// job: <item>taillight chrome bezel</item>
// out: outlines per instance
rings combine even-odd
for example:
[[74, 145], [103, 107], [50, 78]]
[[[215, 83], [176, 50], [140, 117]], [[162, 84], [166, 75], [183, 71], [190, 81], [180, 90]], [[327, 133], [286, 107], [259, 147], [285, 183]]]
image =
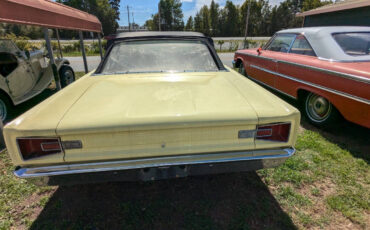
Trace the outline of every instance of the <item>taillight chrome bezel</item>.
[[[278, 123], [260, 124], [256, 126], [255, 141], [264, 141], [281, 143], [285, 143], [289, 142], [292, 129], [292, 123], [290, 122], [276, 122]], [[273, 135], [273, 128], [269, 128], [267, 127], [278, 126], [285, 126], [283, 125], [288, 125], [288, 133], [284, 140], [278, 140], [266, 139], [266, 137], [269, 137]], [[264, 135], [258, 136], [258, 132], [261, 130], [264, 130], [262, 131], [269, 130], [270, 132], [270, 134], [268, 135]], [[266, 127], [268, 128], [263, 128]]]
[[[37, 136], [39, 137], [17, 137], [16, 139], [16, 143], [19, 154], [22, 160], [25, 161], [32, 160], [56, 154], [64, 153], [64, 149], [60, 137], [41, 137]], [[54, 140], [54, 142], [52, 142], [40, 143], [40, 148], [45, 154], [32, 157], [25, 157], [26, 154], [22, 153], [20, 142], [22, 140]], [[42, 145], [44, 144], [48, 143], [46, 144], [55, 143], [53, 144], [58, 143], [58, 144], [60, 148], [58, 149], [44, 149], [46, 148]]]

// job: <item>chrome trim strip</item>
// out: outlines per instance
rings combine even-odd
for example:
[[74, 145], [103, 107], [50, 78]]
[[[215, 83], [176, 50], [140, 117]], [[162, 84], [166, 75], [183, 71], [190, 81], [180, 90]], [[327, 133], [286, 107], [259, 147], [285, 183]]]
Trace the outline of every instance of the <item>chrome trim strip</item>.
[[182, 165], [204, 164], [208, 164], [229, 162], [253, 160], [269, 160], [287, 158], [291, 156], [295, 153], [295, 149], [292, 147], [288, 147], [290, 148], [245, 151], [241, 152], [236, 152], [214, 153], [193, 155], [173, 156], [166, 157], [146, 158], [140, 159], [105, 162], [75, 164], [71, 164], [28, 168], [20, 168], [14, 171], [14, 175], [20, 178], [28, 178], [44, 176], [52, 176], [84, 173], [101, 172], [122, 170], [137, 169], [155, 167], [162, 167]]
[[256, 79], [249, 75], [248, 74], [247, 78], [258, 83], [263, 85], [282, 94], [284, 94], [284, 95], [289, 97], [293, 99], [297, 99], [297, 98], [280, 90], [273, 87], [263, 82]]
[[239, 52], [234, 53], [237, 54], [249, 56], [258, 58], [267, 60], [271, 61], [275, 61], [276, 63], [276, 59], [266, 57], [262, 56], [255, 55]]
[[331, 70], [329, 70], [317, 67], [301, 64], [285, 61], [273, 59], [274, 58], [269, 58], [261, 56], [244, 53], [238, 52], [235, 53], [237, 54], [244, 55], [258, 58], [286, 64], [301, 67], [307, 69], [313, 70], [329, 74], [357, 81], [365, 83], [370, 84], [370, 79], [368, 78], [356, 75], [343, 73]]
[[[60, 142], [49, 142], [45, 143], [41, 143], [41, 145], [40, 143], [42, 151], [46, 152], [51, 151], [61, 150], [62, 149], [62, 145], [61, 147]], [[59, 149], [45, 149], [44, 146], [46, 144], [54, 144], [57, 143], [59, 145]]]
[[346, 97], [353, 100], [370, 105], [370, 100], [352, 95], [339, 91], [329, 88], [319, 85], [305, 81], [286, 75], [263, 68], [258, 66], [253, 65], [249, 65], [253, 68], [259, 69], [259, 70], [267, 72], [275, 75], [278, 76], [291, 80], [317, 88], [323, 90], [336, 94], [340, 96]]
[[313, 70], [329, 74], [338, 76], [349, 79], [370, 84], [370, 79], [360, 76], [349, 74], [339, 72], [331, 70], [329, 70], [317, 67], [301, 64], [290, 62], [286, 61], [278, 60], [278, 63], [282, 63], [295, 66], [301, 67], [307, 69]]

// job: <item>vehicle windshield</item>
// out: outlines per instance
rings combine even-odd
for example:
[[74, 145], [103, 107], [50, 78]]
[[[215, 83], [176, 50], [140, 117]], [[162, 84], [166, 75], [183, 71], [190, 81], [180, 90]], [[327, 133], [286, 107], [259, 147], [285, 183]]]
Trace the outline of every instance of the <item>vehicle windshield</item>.
[[102, 74], [131, 73], [169, 72], [194, 72], [217, 71], [219, 70], [211, 53], [206, 44], [200, 41], [186, 40], [148, 40], [144, 41], [133, 41], [121, 42], [114, 45], [107, 58], [101, 71]]
[[332, 35], [336, 41], [342, 49], [346, 54], [354, 56], [369, 55], [370, 53], [370, 32], [351, 32], [349, 33], [340, 33], [334, 34]]

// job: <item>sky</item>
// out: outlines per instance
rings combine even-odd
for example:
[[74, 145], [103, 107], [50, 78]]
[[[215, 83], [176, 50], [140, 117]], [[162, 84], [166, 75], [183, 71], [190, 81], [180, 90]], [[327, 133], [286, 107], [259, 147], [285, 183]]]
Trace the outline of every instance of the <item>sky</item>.
[[[132, 22], [134, 18], [134, 22], [140, 25], [144, 25], [145, 21], [151, 18], [151, 15], [157, 13], [158, 9], [157, 10], [159, 0], [121, 0], [120, 9], [120, 18], [119, 25], [123, 26], [127, 26], [128, 22], [127, 5], [129, 6], [130, 16], [130, 21]], [[212, 0], [182, 0], [182, 10], [184, 15], [184, 19], [185, 23], [189, 16], [194, 16], [200, 9], [204, 4], [209, 6]], [[269, 0], [270, 5], [274, 5], [278, 4], [284, 0]], [[214, 0], [222, 7], [226, 4], [226, 0]], [[233, 3], [237, 5], [241, 5], [245, 0], [232, 0]]]

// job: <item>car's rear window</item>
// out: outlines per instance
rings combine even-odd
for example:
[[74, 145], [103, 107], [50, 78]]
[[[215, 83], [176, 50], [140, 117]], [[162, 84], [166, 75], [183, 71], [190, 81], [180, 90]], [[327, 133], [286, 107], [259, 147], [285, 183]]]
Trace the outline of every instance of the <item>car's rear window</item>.
[[370, 55], [370, 32], [350, 32], [348, 33], [337, 33], [332, 35], [335, 40], [346, 54], [354, 56], [366, 55]]
[[139, 73], [162, 72], [191, 72], [218, 71], [219, 69], [209, 49], [206, 44], [200, 41], [188, 40], [148, 40], [144, 41], [130, 41], [117, 43], [112, 48], [100, 72], [104, 74], [127, 73]]

